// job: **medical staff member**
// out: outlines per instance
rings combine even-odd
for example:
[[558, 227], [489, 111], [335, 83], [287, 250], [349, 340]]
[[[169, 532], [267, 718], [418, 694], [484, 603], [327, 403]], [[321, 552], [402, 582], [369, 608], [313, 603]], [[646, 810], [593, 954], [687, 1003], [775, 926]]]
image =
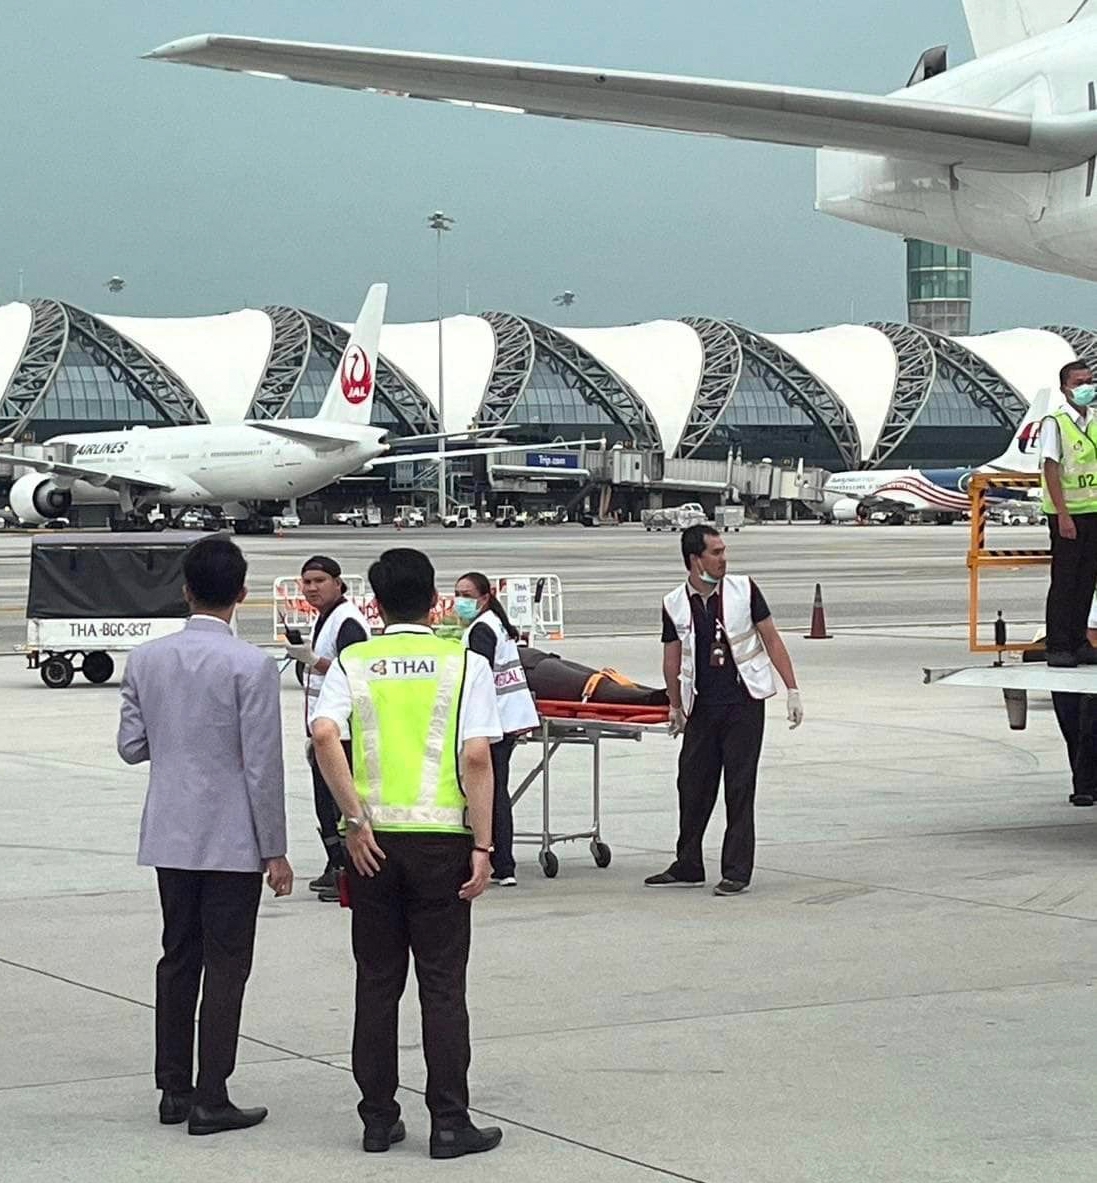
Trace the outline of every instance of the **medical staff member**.
[[516, 886], [513, 846], [513, 816], [509, 790], [510, 760], [519, 735], [538, 726], [539, 719], [520, 659], [517, 642], [520, 635], [495, 595], [486, 576], [479, 572], [467, 572], [455, 584], [455, 614], [466, 627], [463, 639], [468, 648], [484, 657], [492, 668], [503, 734], [503, 738], [490, 746], [494, 779], [492, 881], [501, 886]]
[[1082, 664], [1097, 664], [1097, 652], [1086, 643], [1086, 625], [1097, 582], [1097, 419], [1092, 408], [1097, 395], [1090, 366], [1076, 360], [1060, 370], [1060, 386], [1067, 405], [1042, 421], [1040, 447], [1044, 513], [1048, 516], [1052, 553], [1051, 580], [1046, 609], [1047, 665], [1056, 668], [1070, 668]]
[[676, 859], [666, 871], [646, 878], [647, 887], [702, 886], [706, 877], [701, 846], [723, 776], [727, 821], [721, 857], [721, 878], [713, 893], [725, 897], [744, 891], [751, 881], [755, 853], [754, 798], [764, 731], [766, 699], [776, 694], [775, 670], [787, 689], [787, 718], [793, 730], [803, 722], [803, 711], [793, 666], [762, 593], [748, 576], [727, 574], [726, 546], [721, 535], [712, 525], [693, 525], [681, 534], [681, 553], [689, 578], [663, 599], [664, 674], [671, 710], [671, 735], [684, 735], [678, 770], [679, 826]]
[[[422, 1045], [427, 1067], [426, 1100], [431, 1116], [430, 1157], [453, 1158], [494, 1149], [503, 1138], [499, 1128], [476, 1129], [469, 1115], [468, 1071], [471, 1055], [465, 981], [471, 939], [471, 903], [486, 887], [490, 873], [492, 793], [491, 744], [502, 738], [492, 672], [485, 660], [456, 641], [435, 636], [428, 621], [437, 599], [433, 566], [422, 552], [402, 547], [384, 552], [368, 573], [386, 629], [380, 637], [347, 648], [328, 672], [315, 712], [313, 736], [321, 767], [345, 818], [353, 949], [358, 968], [352, 1067], [362, 1095], [363, 1149], [380, 1153], [407, 1136], [396, 1096], [398, 1086], [398, 1006], [406, 982], [410, 954], [414, 957], [422, 1017]], [[339, 739], [348, 721], [352, 730], [353, 774]]]
[[[297, 645], [285, 642], [286, 653], [305, 667], [304, 686], [306, 709], [306, 733], [311, 736], [311, 726], [324, 677], [339, 654], [349, 646], [370, 639], [368, 622], [355, 604], [346, 598], [346, 588], [339, 563], [328, 556], [316, 555], [306, 561], [301, 569], [300, 582], [304, 598], [318, 614], [309, 640]], [[339, 827], [340, 812], [332, 797], [315, 758], [312, 741], [308, 738], [306, 749], [312, 777], [315, 814], [326, 857], [325, 870], [308, 885], [323, 901], [335, 902], [339, 899], [335, 877], [337, 869], [342, 863]], [[349, 760], [350, 751], [349, 731], [344, 728], [343, 738]]]

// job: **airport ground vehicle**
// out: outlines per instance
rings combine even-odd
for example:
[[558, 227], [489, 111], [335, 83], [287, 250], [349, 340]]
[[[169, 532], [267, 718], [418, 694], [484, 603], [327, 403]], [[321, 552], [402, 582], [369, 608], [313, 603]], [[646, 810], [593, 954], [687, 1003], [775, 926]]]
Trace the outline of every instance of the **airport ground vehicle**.
[[745, 524], [745, 507], [740, 504], [716, 506], [714, 525], [723, 532], [731, 531], [738, 533]]
[[284, 529], [294, 529], [300, 527], [301, 523], [299, 516], [294, 512], [287, 512], [277, 515], [274, 520], [278, 527]]
[[476, 512], [474, 507], [469, 505], [459, 505], [452, 512], [445, 515], [442, 520], [443, 527], [448, 529], [465, 528], [470, 528], [474, 525], [476, 518]]
[[357, 528], [375, 527], [382, 525], [382, 515], [379, 507], [371, 505], [366, 507], [356, 507], [346, 511], [341, 511], [332, 515], [332, 520], [334, 524], [351, 526]]
[[699, 503], [686, 503], [680, 506], [641, 511], [641, 522], [647, 532], [664, 530], [679, 531], [691, 525], [704, 523], [710, 520]]
[[397, 528], [419, 528], [425, 526], [425, 515], [421, 509], [412, 505], [401, 505], [396, 508], [393, 523]]
[[527, 517], [524, 513], [519, 513], [515, 506], [508, 504], [498, 506], [496, 513], [494, 523], [497, 528], [521, 528], [526, 525]]
[[113, 677], [115, 663], [112, 655], [130, 650], [147, 641], [179, 631], [190, 613], [183, 595], [183, 559], [187, 549], [203, 535], [189, 532], [165, 531], [138, 536], [116, 533], [60, 533], [35, 536], [32, 545], [27, 610], [27, 642], [21, 648], [27, 655], [28, 668], [38, 670], [47, 688], [67, 688], [78, 670], [92, 683], [103, 684]]

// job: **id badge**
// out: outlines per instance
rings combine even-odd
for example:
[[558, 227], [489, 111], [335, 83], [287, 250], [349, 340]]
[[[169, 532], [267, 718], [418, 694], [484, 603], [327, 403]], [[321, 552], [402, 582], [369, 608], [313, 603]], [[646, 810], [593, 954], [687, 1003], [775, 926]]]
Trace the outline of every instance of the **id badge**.
[[722, 638], [714, 641], [710, 649], [709, 663], [711, 668], [723, 668], [726, 666], [728, 657], [726, 644]]

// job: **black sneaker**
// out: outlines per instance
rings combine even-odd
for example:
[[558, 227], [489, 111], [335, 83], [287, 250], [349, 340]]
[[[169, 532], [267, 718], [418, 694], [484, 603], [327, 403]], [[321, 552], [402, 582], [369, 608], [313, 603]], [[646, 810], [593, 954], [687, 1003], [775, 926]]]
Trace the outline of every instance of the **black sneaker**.
[[463, 1129], [431, 1131], [430, 1140], [430, 1158], [435, 1159], [451, 1159], [470, 1154], [487, 1152], [495, 1148], [501, 1143], [503, 1135], [502, 1130], [496, 1127], [477, 1128], [471, 1124]]
[[317, 897], [320, 902], [341, 902], [340, 892], [337, 884], [330, 887], [326, 887], [318, 891]]
[[1048, 651], [1047, 658], [1047, 664], [1049, 668], [1076, 668], [1078, 664], [1078, 657], [1076, 653], [1068, 651]]
[[717, 896], [728, 896], [740, 893], [746, 890], [750, 886], [747, 882], [735, 880], [722, 879], [715, 888], [713, 894]]
[[336, 887], [336, 873], [334, 867], [330, 867], [318, 877], [308, 883], [308, 889], [314, 892], [321, 892], [332, 889]]
[[371, 1153], [387, 1152], [392, 1145], [402, 1142], [406, 1137], [406, 1129], [403, 1120], [399, 1119], [390, 1126], [382, 1126], [370, 1125], [366, 1126], [363, 1136], [363, 1151]]
[[1072, 794], [1069, 799], [1072, 805], [1080, 807], [1091, 807], [1095, 804], [1095, 800], [1094, 796], [1087, 794]]
[[644, 886], [655, 887], [700, 887], [704, 885], [704, 879], [690, 880], [682, 879], [673, 874], [672, 871], [668, 870], [648, 877], [644, 881]]

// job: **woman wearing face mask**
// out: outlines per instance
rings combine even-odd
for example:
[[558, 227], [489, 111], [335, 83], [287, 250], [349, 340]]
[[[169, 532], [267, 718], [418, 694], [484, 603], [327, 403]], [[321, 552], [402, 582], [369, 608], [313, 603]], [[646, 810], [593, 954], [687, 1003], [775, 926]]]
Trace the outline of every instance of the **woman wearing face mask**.
[[520, 659], [517, 644], [519, 634], [493, 592], [486, 576], [479, 572], [469, 572], [457, 580], [455, 587], [455, 613], [465, 627], [463, 639], [468, 648], [486, 658], [493, 670], [499, 710], [504, 736], [491, 746], [494, 781], [492, 880], [500, 886], [516, 885], [513, 846], [513, 820], [509, 789], [509, 768], [511, 756], [519, 734], [538, 726], [539, 719]]

